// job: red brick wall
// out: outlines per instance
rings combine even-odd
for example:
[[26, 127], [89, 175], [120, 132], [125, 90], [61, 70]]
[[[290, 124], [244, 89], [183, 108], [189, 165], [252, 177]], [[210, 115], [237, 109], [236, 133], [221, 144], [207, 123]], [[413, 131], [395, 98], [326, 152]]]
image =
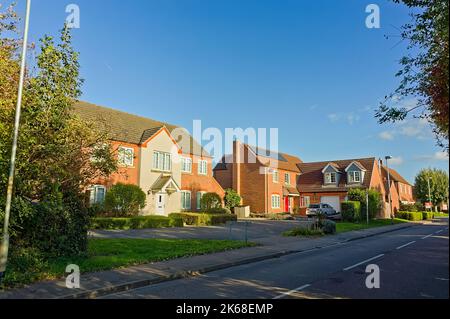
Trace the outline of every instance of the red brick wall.
[[[223, 199], [225, 194], [224, 190], [221, 186], [216, 180], [213, 176], [212, 165], [212, 159], [207, 157], [203, 158], [187, 154], [183, 154], [182, 157], [190, 157], [192, 160], [192, 173], [182, 173], [181, 180], [181, 189], [191, 191], [191, 203], [192, 211], [197, 211], [197, 192], [208, 192], [216, 193]], [[198, 159], [208, 160], [208, 166], [207, 175], [198, 175]]]

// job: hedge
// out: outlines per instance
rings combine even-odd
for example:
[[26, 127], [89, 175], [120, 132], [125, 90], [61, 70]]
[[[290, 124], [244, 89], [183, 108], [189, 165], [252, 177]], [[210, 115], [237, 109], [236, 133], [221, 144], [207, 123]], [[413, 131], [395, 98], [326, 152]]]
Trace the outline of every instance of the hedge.
[[202, 213], [198, 213], [185, 212], [181, 213], [173, 213], [168, 216], [174, 218], [182, 218], [184, 224], [194, 226], [208, 226], [215, 225], [224, 224], [229, 221], [237, 221], [237, 216], [235, 215], [219, 213], [221, 214]]
[[356, 201], [346, 201], [341, 203], [341, 211], [342, 219], [345, 221], [351, 221], [349, 222], [359, 221], [361, 218], [361, 206], [360, 202]]
[[166, 217], [164, 216], [140, 216], [142, 217], [119, 218], [93, 218], [91, 222], [91, 229], [118, 229], [122, 230], [131, 229], [160, 228], [169, 227], [183, 227], [183, 222], [182, 218], [177, 218], [177, 216]]
[[432, 220], [434, 217], [434, 213], [432, 212], [422, 212], [423, 220]]
[[424, 219], [424, 216], [422, 212], [397, 212], [396, 215], [396, 217], [407, 220], [412, 221], [420, 221]]

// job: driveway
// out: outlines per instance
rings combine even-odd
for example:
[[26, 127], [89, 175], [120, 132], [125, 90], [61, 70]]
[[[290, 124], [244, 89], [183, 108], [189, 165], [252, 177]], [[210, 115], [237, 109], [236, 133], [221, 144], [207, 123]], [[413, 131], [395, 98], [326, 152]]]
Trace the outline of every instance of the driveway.
[[91, 237], [96, 238], [156, 238], [179, 239], [217, 239], [222, 240], [226, 239], [241, 240], [245, 240], [246, 234], [249, 241], [265, 244], [273, 243], [275, 236], [277, 241], [288, 241], [294, 238], [287, 238], [282, 236], [282, 233], [295, 227], [307, 225], [308, 221], [291, 220], [287, 221], [255, 220], [242, 220], [238, 222], [226, 225], [215, 226], [195, 227], [189, 226], [181, 228], [136, 229], [132, 230], [96, 230], [90, 231]]

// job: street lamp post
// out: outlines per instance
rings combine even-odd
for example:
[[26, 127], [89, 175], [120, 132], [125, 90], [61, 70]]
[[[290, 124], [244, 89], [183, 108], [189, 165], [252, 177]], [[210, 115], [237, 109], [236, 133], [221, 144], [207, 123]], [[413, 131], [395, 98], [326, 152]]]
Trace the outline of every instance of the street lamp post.
[[[428, 190], [428, 202], [431, 203], [432, 203], [431, 196], [430, 180], [430, 177], [427, 178]], [[432, 207], [431, 206], [430, 211], [432, 211]]]
[[27, 0], [26, 9], [25, 24], [23, 42], [21, 61], [19, 84], [16, 108], [12, 147], [10, 163], [9, 177], [8, 180], [4, 222], [3, 235], [2, 241], [0, 247], [0, 283], [2, 279], [6, 268], [8, 256], [9, 244], [9, 222], [13, 190], [15, 166], [20, 119], [21, 113], [22, 97], [26, 63], [27, 46], [28, 40], [29, 21], [31, 4], [31, 0]]
[[391, 219], [393, 219], [392, 208], [392, 204], [390, 188], [391, 187], [390, 180], [390, 172], [388, 163], [388, 159], [389, 160], [393, 158], [391, 156], [387, 156], [385, 157], [386, 161], [387, 179], [388, 185], [388, 195], [389, 207], [389, 211]]

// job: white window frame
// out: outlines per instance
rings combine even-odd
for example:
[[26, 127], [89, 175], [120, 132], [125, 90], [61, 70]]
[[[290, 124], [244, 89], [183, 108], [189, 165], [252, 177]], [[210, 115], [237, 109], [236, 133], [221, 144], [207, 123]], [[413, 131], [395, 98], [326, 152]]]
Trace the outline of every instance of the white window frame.
[[305, 207], [308, 208], [311, 202], [311, 200], [310, 196], [302, 196], [301, 198], [300, 207], [305, 208]]
[[[89, 188], [90, 194], [90, 203], [91, 205], [96, 204], [100, 204], [104, 202], [106, 194], [106, 187], [102, 185], [94, 185]], [[103, 196], [102, 200], [98, 200], [98, 190], [101, 189], [103, 190]]]
[[[118, 164], [123, 166], [132, 167], [134, 164], [134, 149], [129, 147], [120, 146], [118, 149]], [[126, 151], [130, 151], [132, 152], [128, 154], [126, 153], [120, 153], [123, 152], [128, 152]], [[127, 158], [127, 156], [130, 156], [130, 158]]]
[[172, 154], [166, 152], [154, 151], [152, 161], [153, 159], [152, 169], [157, 171], [170, 172], [172, 171]]
[[202, 196], [208, 192], [200, 191], [196, 193], [196, 198], [197, 210], [200, 210], [201, 208], [201, 198], [204, 197]]
[[274, 183], [278, 183], [279, 181], [279, 174], [278, 170], [273, 170], [272, 177], [273, 177], [273, 181]]
[[271, 199], [272, 201], [272, 207], [273, 209], [277, 209], [281, 208], [281, 196], [276, 194], [273, 194]]
[[182, 161], [181, 170], [183, 173], [192, 173], [192, 159], [189, 157], [182, 157]]
[[285, 184], [287, 185], [291, 185], [291, 175], [289, 173], [285, 173]]
[[[337, 182], [337, 173], [335, 172], [328, 172], [326, 173], [325, 174], [325, 184], [336, 184]], [[333, 179], [333, 175], [334, 177], [334, 182]]]
[[201, 175], [207, 175], [208, 173], [208, 161], [206, 160], [199, 160], [198, 163], [198, 174]]
[[[183, 190], [182, 192], [181, 190], [181, 206], [182, 210], [190, 210], [191, 208], [192, 196], [191, 191], [187, 191]], [[189, 199], [187, 202], [187, 194]]]
[[[349, 183], [361, 183], [362, 181], [362, 172], [360, 171], [349, 171], [348, 174]], [[359, 176], [359, 180], [356, 180], [355, 176]]]

